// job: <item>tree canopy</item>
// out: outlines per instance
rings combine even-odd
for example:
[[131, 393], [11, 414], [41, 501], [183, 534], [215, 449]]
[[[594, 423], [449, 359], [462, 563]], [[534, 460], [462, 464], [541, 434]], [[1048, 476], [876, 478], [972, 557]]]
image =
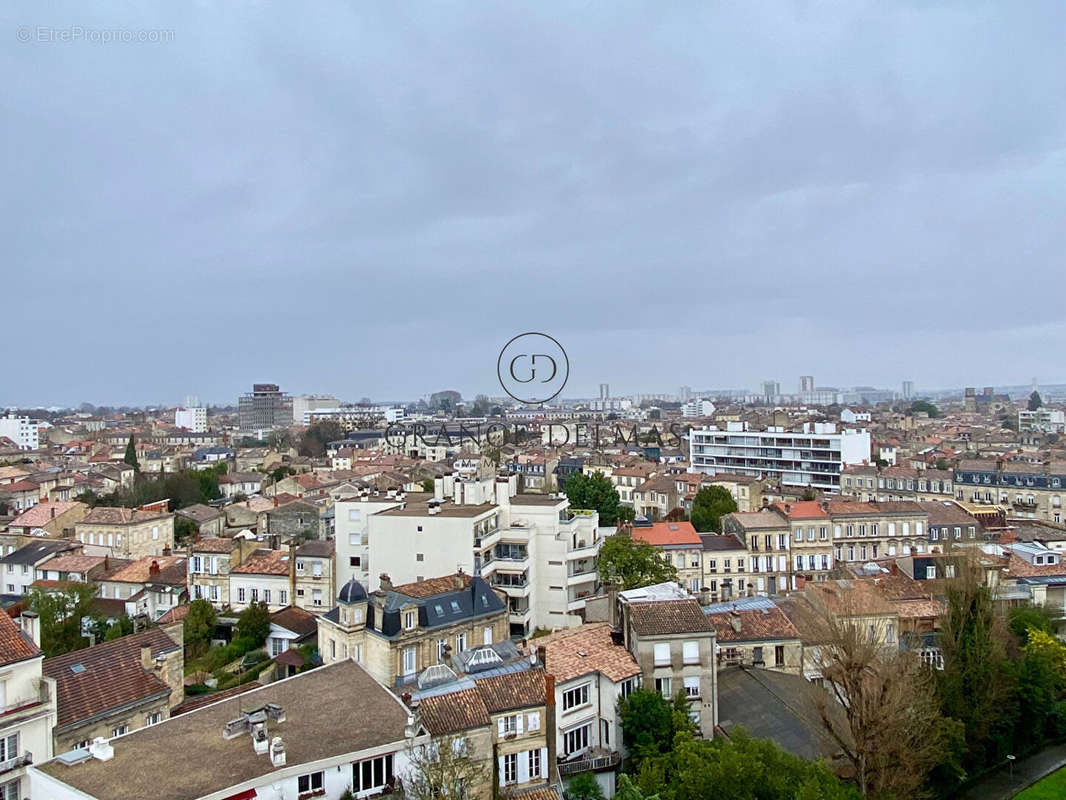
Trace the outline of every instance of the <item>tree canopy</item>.
[[237, 630], [240, 637], [252, 640], [257, 648], [265, 643], [270, 628], [270, 613], [265, 603], [252, 603], [238, 616]]
[[700, 532], [721, 532], [721, 517], [729, 513], [737, 511], [738, 506], [728, 490], [720, 486], [703, 486], [697, 493], [692, 503], [691, 521], [696, 530]]
[[664, 582], [673, 582], [677, 580], [677, 569], [663, 558], [657, 549], [647, 542], [633, 540], [628, 534], [621, 533], [606, 538], [601, 547], [598, 557], [598, 564], [600, 580], [603, 584], [617, 587], [623, 590], [633, 589]]
[[907, 412], [912, 415], [925, 412], [929, 418], [935, 418], [939, 416], [939, 409], [935, 405], [928, 401], [924, 400], [920, 400], [912, 403]]
[[185, 643], [190, 655], [194, 657], [206, 651], [214, 634], [217, 621], [216, 611], [210, 602], [202, 598], [198, 598], [192, 601], [185, 621], [183, 634]]
[[573, 508], [595, 510], [599, 512], [599, 524], [603, 526], [612, 526], [616, 524], [618, 514], [619, 494], [608, 478], [601, 472], [596, 471], [589, 475], [578, 472], [573, 473], [564, 483], [564, 490]]
[[1044, 405], [1040, 394], [1036, 389], [1029, 395], [1027, 407], [1029, 411], [1035, 411], [1039, 409]]
[[83, 648], [89, 643], [82, 633], [82, 617], [93, 617], [92, 601], [96, 593], [96, 587], [88, 583], [71, 583], [64, 589], [46, 591], [38, 587], [31, 587], [23, 600], [24, 605], [39, 616], [41, 647], [47, 658]]
[[139, 472], [139, 465], [136, 453], [135, 440], [133, 434], [131, 434], [128, 441], [125, 452], [123, 461], [137, 472]]

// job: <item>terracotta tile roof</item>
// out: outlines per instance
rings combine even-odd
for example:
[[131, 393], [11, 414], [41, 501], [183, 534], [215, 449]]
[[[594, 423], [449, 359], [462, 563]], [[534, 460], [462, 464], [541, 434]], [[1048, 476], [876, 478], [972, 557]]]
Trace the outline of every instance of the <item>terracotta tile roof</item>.
[[775, 605], [767, 604], [767, 608], [747, 609], [710, 614], [706, 617], [713, 625], [719, 642], [729, 642], [788, 639], [800, 639], [799, 632], [784, 612]]
[[271, 622], [302, 637], [311, 635], [317, 631], [317, 619], [313, 614], [297, 607], [290, 606], [273, 613], [270, 618]]
[[162, 519], [172, 515], [166, 512], [148, 511], [118, 507], [108, 507], [98, 506], [90, 511], [79, 524], [85, 525], [96, 524], [131, 524], [144, 522], [155, 519]]
[[633, 527], [633, 538], [658, 547], [664, 547], [672, 545], [687, 545], [698, 546], [702, 544], [700, 537], [690, 522], [657, 522], [648, 527]]
[[917, 599], [915, 600], [907, 600], [891, 601], [898, 615], [902, 619], [927, 618], [938, 618], [947, 613], [947, 607], [943, 602], [932, 599]]
[[433, 736], [452, 734], [489, 725], [491, 721], [486, 705], [478, 688], [471, 688], [455, 692], [423, 698], [418, 707], [421, 720]]
[[242, 564], [232, 569], [230, 574], [252, 574], [289, 575], [289, 564], [287, 551], [259, 549], [248, 556]]
[[647, 636], [663, 635], [677, 633], [695, 633], [715, 630], [695, 599], [688, 600], [656, 601], [630, 604], [630, 619], [633, 627], [638, 635]]
[[[124, 567], [110, 574], [107, 580], [114, 582], [139, 583], [153, 582], [168, 583], [184, 583], [187, 574], [186, 565], [186, 560], [184, 556], [145, 556], [135, 560]], [[153, 565], [159, 569], [153, 575]]]
[[188, 604], [172, 607], [157, 620], [157, 625], [169, 625], [186, 619], [188, 615], [190, 607]]
[[6, 614], [0, 612], [0, 666], [40, 656], [40, 650], [22, 631], [19, 625]]
[[625, 647], [614, 643], [611, 636], [611, 626], [606, 623], [589, 623], [539, 638], [533, 643], [546, 648], [545, 670], [555, 676], [557, 684], [562, 683], [598, 670], [613, 682], [619, 682], [640, 673], [640, 666]]
[[923, 501], [919, 503], [920, 509], [929, 514], [929, 525], [947, 525], [951, 524], [964, 525], [976, 525], [978, 521], [962, 507], [950, 501]]
[[74, 501], [57, 501], [55, 502], [40, 503], [25, 511], [9, 523], [9, 527], [42, 527], [52, 520], [53, 514], [58, 517], [78, 507], [86, 508], [85, 504]]
[[475, 686], [481, 695], [489, 714], [517, 709], [546, 705], [546, 689], [545, 672], [542, 668], [514, 673], [507, 673], [482, 679], [475, 681]]
[[559, 800], [559, 795], [555, 788], [548, 786], [539, 786], [536, 787], [511, 791], [504, 794], [505, 798], [516, 800]]
[[809, 582], [806, 587], [811, 596], [823, 602], [832, 613], [838, 616], [852, 616], [892, 614], [896, 609], [872, 582], [864, 581], [835, 580], [822, 582]]
[[233, 551], [236, 547], [236, 543], [233, 539], [224, 537], [205, 537], [194, 541], [191, 545], [192, 552], [197, 553], [220, 553], [227, 554]]
[[[415, 582], [393, 586], [391, 591], [412, 598], [423, 598], [454, 591], [460, 588], [466, 588], [470, 582], [470, 576], [464, 573], [459, 573], [451, 575], [427, 579], [419, 582]], [[457, 574], [461, 582], [461, 586], [457, 586], [456, 581]]]
[[[171, 693], [169, 686], [153, 672], [144, 670], [141, 662], [140, 649], [142, 645], [150, 646], [153, 657], [173, 651], [179, 647], [165, 632], [157, 628], [43, 660], [43, 674], [56, 680], [57, 710], [57, 729], [70, 726], [115, 708], [155, 696]], [[79, 664], [83, 669], [73, 671]]]
[[19, 480], [12, 483], [0, 486], [0, 492], [9, 493], [31, 491], [39, 492], [40, 488], [38, 484], [25, 480]]
[[1008, 569], [1011, 576], [1022, 577], [1053, 576], [1066, 575], [1066, 563], [1047, 565], [1035, 565], [1021, 558], [1012, 552], [1009, 557]]
[[820, 502], [807, 500], [788, 503], [780, 502], [773, 503], [773, 507], [791, 519], [820, 519], [827, 518], [828, 515], [822, 507]]
[[723, 551], [746, 550], [745, 545], [735, 536], [731, 534], [717, 534], [705, 533], [700, 535], [702, 545], [702, 549], [706, 552], [718, 552]]

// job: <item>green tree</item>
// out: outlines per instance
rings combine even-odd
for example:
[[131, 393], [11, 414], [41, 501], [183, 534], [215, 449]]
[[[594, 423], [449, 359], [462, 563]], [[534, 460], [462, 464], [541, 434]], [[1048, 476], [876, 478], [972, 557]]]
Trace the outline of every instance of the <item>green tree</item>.
[[564, 800], [604, 800], [604, 794], [593, 772], [583, 772], [573, 777], [567, 784], [564, 793]]
[[324, 420], [310, 426], [305, 430], [297, 448], [300, 455], [315, 458], [323, 456], [326, 451], [326, 446], [329, 442], [344, 439], [345, 432], [341, 424], [333, 420]]
[[187, 517], [176, 514], [174, 524], [175, 538], [176, 542], [181, 543], [196, 537], [199, 533], [199, 529], [196, 523]]
[[186, 618], [183, 632], [184, 642], [190, 656], [195, 657], [205, 652], [209, 646], [214, 634], [217, 622], [217, 614], [210, 602], [202, 598], [197, 598], [191, 602]]
[[838, 779], [824, 762], [806, 760], [787, 752], [771, 741], [752, 738], [742, 729], [733, 729], [728, 737], [716, 737], [712, 740], [699, 740], [689, 737], [680, 737], [671, 756], [668, 771], [669, 779], [663, 794], [675, 800], [753, 800], [857, 800], [860, 796], [856, 789]]
[[637, 769], [645, 759], [651, 759], [671, 751], [677, 733], [692, 734], [695, 728], [688, 715], [688, 703], [682, 691], [671, 701], [667, 700], [658, 692], [648, 689], [638, 689], [619, 701], [618, 713], [623, 732], [623, 741]]
[[266, 603], [252, 603], [238, 616], [237, 632], [240, 637], [249, 639], [254, 642], [254, 647], [259, 647], [264, 644], [269, 633], [270, 625], [270, 615]]
[[1035, 411], [1039, 409], [1043, 406], [1043, 402], [1041, 396], [1037, 390], [1034, 390], [1028, 398], [1028, 411]]
[[950, 462], [943, 458], [939, 458], [935, 463], [935, 469], [945, 471], [951, 468]]
[[721, 517], [726, 514], [737, 511], [737, 504], [728, 490], [720, 486], [712, 485], [702, 487], [697, 493], [692, 503], [691, 521], [696, 530], [700, 532], [720, 531]]
[[618, 776], [616, 792], [613, 800], [660, 800], [659, 794], [645, 794], [640, 788], [633, 784], [631, 779], [628, 775], [622, 774]]
[[133, 633], [135, 628], [134, 621], [127, 615], [123, 615], [107, 626], [106, 631], [103, 637], [105, 641], [111, 641]]
[[939, 416], [939, 410], [935, 405], [928, 401], [922, 400], [913, 402], [908, 410], [908, 414], [913, 415], [925, 412], [929, 418], [935, 418]]
[[475, 398], [474, 402], [471, 408], [471, 415], [476, 417], [487, 416], [490, 410], [490, 402], [488, 397], [483, 394], [478, 394]]
[[434, 482], [433, 478], [426, 477], [421, 482], [422, 490], [425, 492], [432, 493], [434, 490]]
[[615, 586], [622, 590], [632, 589], [665, 582], [673, 582], [677, 580], [677, 570], [672, 564], [665, 560], [658, 550], [649, 543], [632, 539], [628, 534], [622, 533], [605, 538], [598, 556], [598, 569], [601, 582], [610, 586]]
[[39, 615], [42, 651], [49, 657], [77, 650], [87, 646], [88, 642], [82, 634], [82, 617], [93, 617], [92, 602], [96, 592], [96, 586], [86, 583], [74, 583], [61, 590], [46, 591], [38, 587], [31, 587], [23, 599], [24, 606]]
[[1055, 630], [1051, 616], [1043, 606], [1026, 605], [1013, 608], [1008, 612], [1008, 624], [1011, 631], [1023, 644], [1028, 642], [1030, 631], [1035, 630], [1053, 634]]
[[125, 463], [133, 468], [138, 474], [140, 470], [138, 459], [137, 459], [134, 435], [131, 434], [128, 441], [123, 459]]
[[564, 483], [564, 491], [569, 499], [572, 508], [594, 510], [599, 511], [599, 525], [610, 526], [616, 525], [619, 502], [618, 491], [602, 472], [596, 471], [589, 475], [578, 472], [573, 473]]

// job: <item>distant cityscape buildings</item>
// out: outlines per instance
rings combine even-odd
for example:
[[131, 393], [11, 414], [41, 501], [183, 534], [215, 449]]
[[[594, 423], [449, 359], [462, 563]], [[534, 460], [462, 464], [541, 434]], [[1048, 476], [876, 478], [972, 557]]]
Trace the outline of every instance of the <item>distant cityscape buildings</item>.
[[39, 432], [37, 422], [25, 416], [17, 416], [9, 414], [0, 418], [0, 436], [10, 439], [19, 449], [30, 450], [36, 450], [39, 445]]

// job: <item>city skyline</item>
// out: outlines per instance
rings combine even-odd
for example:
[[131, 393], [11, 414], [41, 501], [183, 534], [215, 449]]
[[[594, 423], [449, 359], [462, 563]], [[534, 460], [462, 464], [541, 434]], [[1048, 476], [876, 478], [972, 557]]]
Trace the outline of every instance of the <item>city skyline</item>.
[[[689, 382], [753, 387], [772, 374], [836, 374], [834, 385], [877, 384], [888, 374], [926, 386], [970, 385], [978, 371], [1018, 384], [1046, 370], [1048, 347], [1066, 333], [1057, 300], [1066, 284], [1060, 264], [1066, 237], [1055, 210], [1066, 202], [1066, 113], [1045, 98], [1066, 95], [1066, 57], [1058, 37], [1059, 5], [1034, 3], [1023, 16], [1004, 6], [691, 6], [673, 13], [577, 6], [567, 16], [517, 7], [440, 6], [409, 17], [334, 2], [305, 11], [300, 23], [233, 7], [212, 15], [166, 3], [129, 8], [64, 3], [0, 12], [11, 31], [20, 25], [163, 29], [173, 33], [158, 43], [14, 42], [0, 53], [7, 114], [1, 160], [9, 196], [0, 229], [7, 244], [7, 323], [33, 337], [4, 337], [0, 355], [26, 375], [7, 385], [3, 402], [156, 401], [195, 389], [205, 398], [223, 399], [264, 376], [289, 387], [326, 385], [343, 396], [413, 397], [430, 385], [492, 391], [496, 354], [518, 332], [540, 330], [561, 341], [572, 361], [571, 392], [592, 397], [603, 380], [634, 391]], [[1004, 282], [1020, 270], [1027, 278], [1026, 303], [1002, 304]], [[90, 337], [106, 360], [60, 355]]]

